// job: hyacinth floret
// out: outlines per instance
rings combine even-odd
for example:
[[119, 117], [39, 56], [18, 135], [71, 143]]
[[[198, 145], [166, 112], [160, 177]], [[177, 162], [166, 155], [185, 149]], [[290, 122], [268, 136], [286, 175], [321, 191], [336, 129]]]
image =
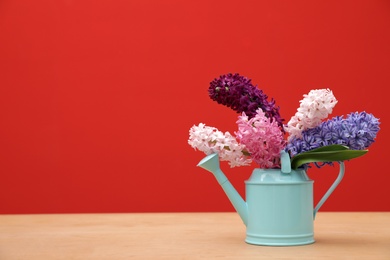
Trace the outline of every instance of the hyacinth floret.
[[234, 74], [230, 73], [228, 74], [222, 75], [218, 78], [214, 79], [210, 84], [209, 93], [210, 98], [218, 103], [226, 106], [241, 114], [243, 111], [250, 118], [255, 117], [257, 108], [261, 108], [264, 112], [265, 116], [276, 121], [283, 132], [283, 120], [280, 116], [279, 109], [275, 104], [275, 99], [267, 100], [268, 96], [264, 94], [262, 90], [252, 84], [249, 78], [242, 76], [237, 73]]
[[371, 114], [364, 112], [360, 113], [356, 112], [348, 115], [345, 121], [345, 126], [348, 130], [346, 132], [347, 144], [351, 149], [360, 150], [365, 149], [371, 145], [376, 137], [379, 130], [379, 123], [380, 125], [379, 119], [376, 118]]
[[244, 111], [237, 121], [238, 127], [238, 131], [236, 132], [236, 136], [240, 143], [245, 145], [246, 149], [250, 154], [253, 161], [257, 163], [262, 169], [275, 168], [280, 168], [280, 151], [285, 148], [284, 134], [281, 130], [276, 121], [273, 120], [266, 117], [264, 112], [260, 109], [258, 109], [256, 115], [249, 119], [249, 118]]
[[231, 167], [241, 166], [245, 166], [249, 165], [252, 161], [247, 155], [245, 149], [245, 145], [238, 143], [235, 137], [234, 137], [228, 132], [223, 133], [214, 127], [207, 126], [201, 122], [198, 126], [194, 125], [194, 126], [190, 128], [189, 133], [190, 136], [188, 140], [189, 145], [195, 149], [203, 152], [208, 155], [214, 153], [218, 153], [221, 161], [227, 161]]

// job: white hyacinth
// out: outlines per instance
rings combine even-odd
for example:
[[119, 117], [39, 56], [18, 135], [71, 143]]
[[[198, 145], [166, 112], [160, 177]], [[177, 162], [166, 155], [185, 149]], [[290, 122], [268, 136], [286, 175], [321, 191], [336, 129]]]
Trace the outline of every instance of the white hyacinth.
[[223, 133], [216, 128], [207, 126], [201, 122], [198, 126], [194, 125], [194, 126], [190, 128], [189, 133], [190, 136], [188, 142], [194, 149], [202, 151], [207, 155], [214, 153], [218, 153], [221, 161], [228, 161], [231, 167], [240, 166], [245, 166], [249, 165], [253, 161], [245, 155], [245, 146], [238, 143], [236, 139], [228, 132]]
[[321, 123], [323, 119], [327, 118], [329, 114], [331, 114], [334, 107], [338, 102], [330, 89], [316, 89], [316, 90], [312, 90], [307, 94], [303, 95], [304, 98], [300, 101], [300, 106], [297, 110], [296, 114], [292, 117], [285, 127], [285, 131], [289, 134], [289, 139], [295, 137], [299, 138], [302, 137], [301, 132], [307, 129], [313, 128], [317, 126]]

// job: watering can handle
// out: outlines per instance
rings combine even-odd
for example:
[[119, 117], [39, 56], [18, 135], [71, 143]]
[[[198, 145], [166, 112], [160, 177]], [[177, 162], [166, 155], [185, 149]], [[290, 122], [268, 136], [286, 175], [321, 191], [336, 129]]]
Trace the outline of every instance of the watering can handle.
[[340, 168], [338, 176], [334, 182], [325, 194], [318, 203], [315, 208], [313, 214], [313, 219], [315, 219], [316, 214], [320, 208], [328, 198], [338, 185], [341, 181], [344, 175], [345, 170], [345, 166], [343, 161], [338, 162], [340, 167]]

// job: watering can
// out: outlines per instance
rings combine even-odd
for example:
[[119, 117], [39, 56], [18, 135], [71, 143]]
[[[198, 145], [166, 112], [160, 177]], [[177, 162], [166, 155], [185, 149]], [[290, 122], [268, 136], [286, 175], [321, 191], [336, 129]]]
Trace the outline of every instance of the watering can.
[[208, 155], [199, 162], [198, 166], [212, 172], [241, 218], [246, 227], [246, 236], [245, 241], [250, 244], [257, 245], [280, 246], [289, 246], [310, 244], [315, 242], [314, 237], [314, 221], [316, 213], [334, 190], [343, 178], [345, 169], [344, 163], [340, 161], [340, 170], [337, 178], [313, 210], [313, 181], [307, 176], [306, 172], [302, 167], [295, 170], [291, 169], [290, 157], [285, 151], [281, 151], [281, 169], [254, 169], [249, 179], [245, 181], [245, 186], [246, 202], [235, 189], [221, 170], [218, 155], [216, 153]]

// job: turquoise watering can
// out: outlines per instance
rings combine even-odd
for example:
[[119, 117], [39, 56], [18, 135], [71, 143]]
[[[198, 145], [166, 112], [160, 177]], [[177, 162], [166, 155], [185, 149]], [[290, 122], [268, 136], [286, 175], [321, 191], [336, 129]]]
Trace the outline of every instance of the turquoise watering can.
[[221, 170], [219, 160], [218, 154], [212, 154], [207, 156], [199, 162], [199, 166], [213, 173], [218, 182], [222, 187], [237, 212], [246, 226], [246, 237], [245, 241], [250, 244], [258, 245], [279, 246], [289, 246], [310, 244], [315, 242], [313, 222], [316, 214], [320, 208], [341, 181], [344, 175], [344, 163], [339, 161], [340, 167], [338, 177], [313, 210], [313, 181], [309, 179], [304, 169], [292, 170], [289, 155], [283, 151], [281, 153], [281, 169], [254, 169], [252, 175], [245, 183], [246, 201], [238, 193]]

